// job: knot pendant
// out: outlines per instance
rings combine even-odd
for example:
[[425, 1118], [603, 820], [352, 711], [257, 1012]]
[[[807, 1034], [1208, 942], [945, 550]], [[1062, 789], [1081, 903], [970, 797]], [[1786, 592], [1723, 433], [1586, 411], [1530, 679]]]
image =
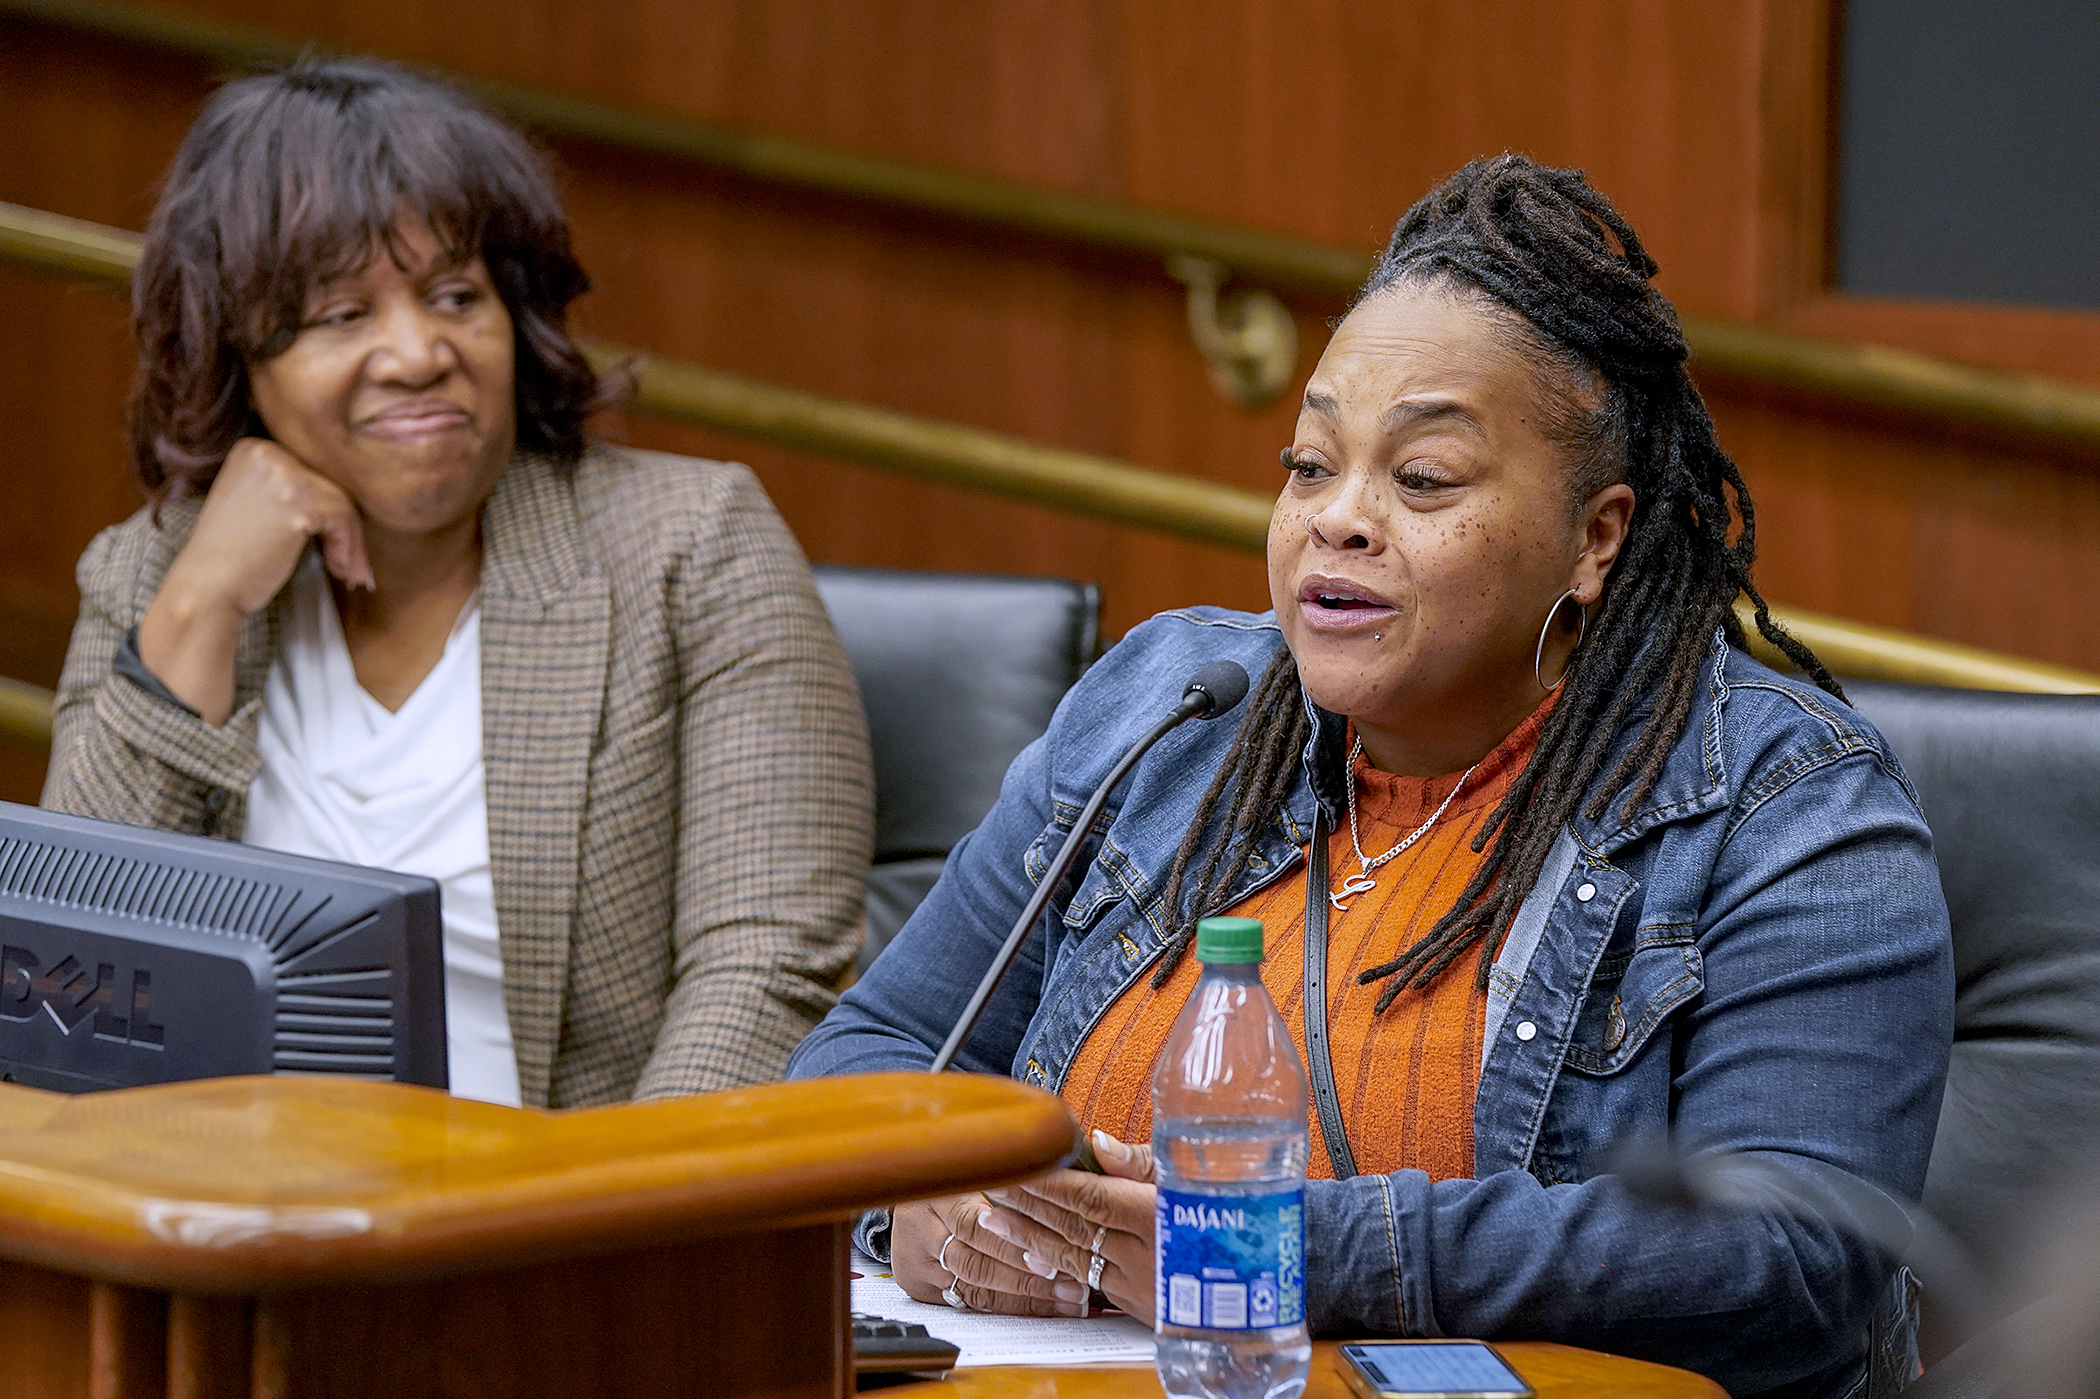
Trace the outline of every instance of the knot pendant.
[[1375, 888], [1375, 882], [1364, 874], [1359, 873], [1350, 875], [1344, 880], [1339, 890], [1331, 891], [1328, 896], [1336, 912], [1348, 912], [1348, 904], [1344, 901]]

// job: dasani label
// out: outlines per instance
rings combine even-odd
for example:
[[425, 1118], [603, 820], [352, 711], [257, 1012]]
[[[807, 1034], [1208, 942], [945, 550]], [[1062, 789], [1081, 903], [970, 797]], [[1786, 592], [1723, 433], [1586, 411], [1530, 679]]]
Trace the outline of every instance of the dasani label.
[[1304, 1321], [1304, 1237], [1302, 1188], [1247, 1195], [1193, 1194], [1162, 1188], [1157, 1193], [1157, 1315], [1165, 1325], [1218, 1330], [1253, 1330], [1296, 1325]]

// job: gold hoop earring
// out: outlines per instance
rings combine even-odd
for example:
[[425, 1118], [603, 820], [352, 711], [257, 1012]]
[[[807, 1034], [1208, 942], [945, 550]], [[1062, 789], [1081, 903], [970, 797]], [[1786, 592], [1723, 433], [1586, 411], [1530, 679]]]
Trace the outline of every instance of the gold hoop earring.
[[1545, 640], [1563, 603], [1575, 597], [1574, 589], [1569, 589], [1559, 596], [1552, 605], [1542, 625], [1535, 651], [1534, 664], [1534, 677], [1541, 689], [1550, 692], [1563, 683], [1572, 667], [1575, 654], [1586, 636], [1587, 618], [1586, 607], [1576, 598], [1578, 613], [1578, 636], [1560, 677], [1548, 685], [1541, 673]]

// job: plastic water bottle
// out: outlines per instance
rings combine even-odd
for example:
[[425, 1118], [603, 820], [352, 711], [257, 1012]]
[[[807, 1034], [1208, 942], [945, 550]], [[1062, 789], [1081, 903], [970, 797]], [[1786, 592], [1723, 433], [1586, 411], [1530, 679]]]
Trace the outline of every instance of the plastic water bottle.
[[1296, 1399], [1306, 1386], [1311, 1350], [1305, 1318], [1304, 1183], [1308, 1152], [1308, 1078], [1290, 1034], [1259, 978], [1264, 929], [1256, 919], [1209, 918], [1198, 924], [1196, 954], [1204, 970], [1168, 1039], [1153, 1084], [1157, 1208], [1155, 1325], [1159, 1379], [1172, 1399]]

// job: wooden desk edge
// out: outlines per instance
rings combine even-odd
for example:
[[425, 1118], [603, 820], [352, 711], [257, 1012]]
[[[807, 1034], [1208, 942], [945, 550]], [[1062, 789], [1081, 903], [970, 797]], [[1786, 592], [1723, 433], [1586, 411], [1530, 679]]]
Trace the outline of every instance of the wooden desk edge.
[[[881, 1075], [564, 1113], [544, 1113], [452, 1103], [439, 1113], [424, 1090], [401, 1090], [404, 1113], [467, 1115], [478, 1126], [512, 1129], [517, 1145], [406, 1166], [384, 1185], [330, 1196], [263, 1187], [229, 1169], [225, 1189], [169, 1189], [126, 1167], [126, 1115], [88, 1142], [108, 1155], [107, 1169], [89, 1170], [35, 1141], [64, 1117], [66, 1100], [30, 1135], [0, 1144], [0, 1256], [140, 1286], [238, 1292], [355, 1281], [403, 1280], [520, 1265], [618, 1248], [847, 1219], [872, 1206], [1029, 1178], [1065, 1160], [1075, 1139], [1070, 1116], [1053, 1096], [1009, 1080], [959, 1076]], [[326, 1112], [342, 1088], [294, 1079], [219, 1080], [216, 1099]], [[182, 1101], [215, 1103], [203, 1084], [133, 1091], [137, 1119], [164, 1133], [180, 1126]], [[269, 1166], [272, 1122], [264, 1121], [250, 1141], [249, 1171]], [[389, 1139], [375, 1141], [369, 1163], [383, 1177]], [[0, 1124], [29, 1126], [18, 1099]], [[356, 1091], [369, 1115], [370, 1091], [395, 1085], [363, 1085]], [[211, 1183], [202, 1164], [186, 1186]], [[867, 1115], [837, 1121], [841, 1106]]]
[[[1726, 1391], [1712, 1380], [1687, 1370], [1548, 1342], [1500, 1341], [1491, 1343], [1536, 1390], [1540, 1399], [1592, 1399], [1600, 1394], [1622, 1399], [1727, 1399]], [[960, 1369], [939, 1380], [881, 1390], [900, 1399], [1123, 1399], [1160, 1393], [1152, 1366], [1105, 1365], [1084, 1367], [995, 1366]], [[1356, 1399], [1335, 1367], [1338, 1341], [1317, 1341], [1304, 1399]]]

